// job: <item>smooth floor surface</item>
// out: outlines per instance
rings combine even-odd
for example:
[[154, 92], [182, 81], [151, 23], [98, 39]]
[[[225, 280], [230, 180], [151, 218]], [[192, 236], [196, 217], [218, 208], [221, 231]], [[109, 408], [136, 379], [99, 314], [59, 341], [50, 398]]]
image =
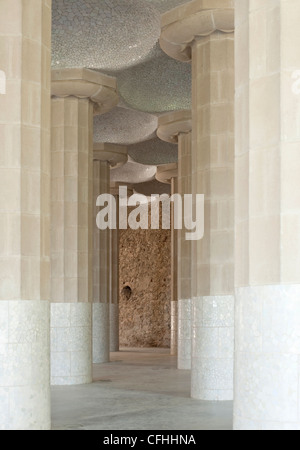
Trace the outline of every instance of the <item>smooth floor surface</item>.
[[190, 398], [190, 371], [180, 371], [176, 369], [176, 358], [169, 355], [169, 350], [155, 349], [124, 349], [120, 352], [111, 354], [111, 364], [94, 365], [94, 383], [89, 385], [52, 388], [52, 425], [54, 430], [232, 430], [232, 402], [215, 403], [198, 401]]

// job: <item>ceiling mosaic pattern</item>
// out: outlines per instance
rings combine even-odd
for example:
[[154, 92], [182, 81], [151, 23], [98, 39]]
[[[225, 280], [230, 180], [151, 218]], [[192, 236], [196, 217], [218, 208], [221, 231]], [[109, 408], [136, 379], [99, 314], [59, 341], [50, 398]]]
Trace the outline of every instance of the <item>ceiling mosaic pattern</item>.
[[127, 145], [135, 143], [139, 143], [145, 140], [149, 139], [155, 135], [157, 127], [157, 117], [149, 114], [119, 107], [106, 114], [94, 117], [94, 142], [98, 143], [102, 142]]
[[178, 146], [176, 145], [161, 141], [161, 140], [157, 138], [130, 146], [129, 145], [128, 152], [131, 158], [135, 161], [142, 164], [159, 165], [172, 163], [176, 163], [178, 160]]
[[139, 0], [53, 0], [52, 65], [57, 68], [85, 67], [93, 69], [110, 70], [119, 70], [137, 63], [146, 58], [156, 44], [160, 34], [160, 13], [149, 1]]
[[131, 108], [150, 113], [161, 113], [181, 109], [190, 109], [191, 105], [191, 65], [186, 63], [179, 62], [167, 56], [160, 50], [156, 48], [156, 56], [147, 61], [123, 71], [117, 75], [119, 91], [122, 98]]

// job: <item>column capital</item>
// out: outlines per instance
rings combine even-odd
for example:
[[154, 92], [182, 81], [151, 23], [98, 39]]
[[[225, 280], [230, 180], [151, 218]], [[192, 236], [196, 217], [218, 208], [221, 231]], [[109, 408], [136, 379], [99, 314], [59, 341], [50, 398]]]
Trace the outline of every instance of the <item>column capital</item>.
[[64, 97], [73, 96], [79, 98], [88, 98], [95, 103], [95, 107], [94, 111], [96, 115], [105, 113], [117, 106], [119, 99], [117, 91], [117, 82], [116, 78], [108, 76], [92, 70], [86, 69], [62, 69], [60, 70], [52, 70], [52, 77], [51, 90], [52, 96], [65, 98]]
[[167, 184], [171, 184], [172, 178], [177, 178], [178, 176], [178, 164], [176, 163], [171, 163], [173, 164], [169, 164], [158, 166], [156, 176], [156, 180], [162, 183]]
[[192, 129], [192, 114], [191, 110], [183, 110], [179, 111], [174, 111], [170, 113], [165, 114], [159, 117], [158, 122], [157, 136], [162, 140], [171, 143], [178, 143], [178, 138], [180, 134], [190, 132]]
[[194, 41], [199, 37], [205, 37], [217, 31], [226, 33], [230, 33], [234, 31], [234, 0], [196, 0], [184, 4], [163, 14], [161, 22], [161, 31], [160, 44], [163, 51], [171, 57], [177, 60], [186, 62], [191, 61], [191, 47]]
[[93, 157], [94, 161], [107, 161], [112, 168], [120, 167], [126, 163], [128, 159], [128, 150], [126, 146], [114, 144], [102, 143], [95, 143], [94, 148]]

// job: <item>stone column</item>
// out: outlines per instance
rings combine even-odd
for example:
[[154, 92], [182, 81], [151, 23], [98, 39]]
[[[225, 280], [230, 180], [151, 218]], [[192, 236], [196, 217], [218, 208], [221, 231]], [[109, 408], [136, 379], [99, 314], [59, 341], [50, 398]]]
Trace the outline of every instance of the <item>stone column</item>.
[[110, 352], [119, 352], [119, 183], [111, 183], [111, 194], [115, 196], [116, 203], [117, 207], [117, 228], [110, 231]]
[[[172, 275], [171, 284], [171, 333], [170, 354], [173, 356], [177, 356], [178, 352], [178, 230], [174, 228], [174, 203], [171, 203], [171, 277]], [[178, 193], [178, 177], [173, 177], [171, 181], [171, 195]]]
[[192, 397], [204, 400], [232, 400], [233, 396], [234, 311], [234, 126], [234, 16], [233, 0], [197, 0], [181, 6], [165, 14], [162, 19], [162, 32], [161, 43], [164, 50], [171, 56], [183, 61], [192, 60], [193, 97], [192, 114], [192, 152], [193, 194], [205, 194], [205, 230], [203, 239], [193, 243], [192, 274], [193, 317], [192, 342]]
[[52, 158], [52, 187], [51, 191], [52, 211], [52, 236], [51, 247], [52, 281], [51, 330], [51, 381], [53, 385], [69, 385], [89, 383], [92, 381], [92, 310], [93, 288], [93, 215], [92, 211], [93, 167], [93, 116], [95, 104], [103, 105], [103, 112], [116, 104], [116, 80], [86, 69], [68, 69], [52, 72], [52, 142], [51, 146]]
[[[177, 280], [178, 284], [177, 291], [178, 307], [175, 301], [172, 306], [172, 317], [171, 334], [174, 329], [174, 334], [172, 341], [177, 345], [178, 369], [191, 369], [191, 262], [191, 242], [185, 239], [185, 230], [177, 230], [178, 240], [178, 273]], [[178, 192], [183, 198], [185, 194], [192, 194], [191, 165], [191, 130], [192, 128], [191, 111], [184, 110], [170, 113], [164, 115], [159, 118], [157, 134], [160, 139], [167, 142], [174, 143], [178, 143]]]
[[[94, 245], [94, 287], [93, 310], [93, 363], [98, 364], [110, 361], [110, 301], [111, 295], [110, 273], [111, 269], [110, 260], [110, 234], [118, 230], [99, 230], [96, 225], [96, 217], [100, 209], [96, 205], [96, 200], [100, 194], [110, 194], [110, 167], [114, 167], [122, 165], [127, 162], [127, 147], [110, 144], [94, 144]], [[116, 282], [115, 275], [113, 276], [114, 282]]]
[[0, 169], [0, 334], [0, 430], [50, 430], [50, 364], [49, 360], [50, 282], [50, 262], [49, 247], [50, 225], [50, 93], [51, 1], [39, 0], [28, 2], [0, 0], [0, 70], [2, 74], [2, 82], [0, 94], [0, 140], [1, 144]]
[[236, 296], [236, 319], [234, 426], [236, 430], [300, 430], [299, 388], [300, 360], [300, 180], [300, 103], [299, 76], [300, 60], [299, 35], [300, 3], [293, 0], [262, 2], [239, 0], [236, 4], [237, 37], [236, 42], [236, 196], [236, 265], [235, 274]]
[[[171, 203], [171, 275], [171, 331], [170, 354], [174, 356], [177, 355], [178, 343], [178, 230], [175, 230], [174, 225], [174, 203]], [[158, 181], [167, 184], [171, 184], [171, 195], [178, 193], [178, 183], [177, 179], [178, 175], [178, 164], [166, 164], [158, 167], [156, 177]]]

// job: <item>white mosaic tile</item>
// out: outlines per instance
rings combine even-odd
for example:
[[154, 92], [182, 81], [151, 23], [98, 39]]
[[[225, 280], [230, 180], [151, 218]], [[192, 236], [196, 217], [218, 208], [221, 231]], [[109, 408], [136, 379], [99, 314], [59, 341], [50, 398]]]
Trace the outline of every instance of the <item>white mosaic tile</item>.
[[4, 301], [5, 302], [0, 302], [0, 344], [3, 344], [8, 342], [8, 329], [9, 325], [8, 318], [8, 302]]
[[300, 422], [299, 400], [300, 396], [300, 349], [299, 345], [300, 307], [300, 285], [277, 285], [273, 286], [261, 286], [236, 289], [236, 336], [235, 375], [234, 428], [238, 430], [251, 429], [257, 430], [276, 429], [298, 429]]
[[211, 296], [209, 297], [203, 297], [203, 327], [234, 327], [234, 296]]
[[50, 392], [50, 384], [46, 387], [39, 385], [34, 385], [23, 387], [13, 387], [10, 397], [10, 416], [9, 429], [14, 430], [23, 430], [27, 431], [34, 430], [49, 430], [51, 426], [50, 421], [50, 410], [49, 406]]
[[51, 315], [51, 323], [52, 327], [57, 328], [69, 328], [71, 324], [71, 305], [69, 302], [68, 304], [62, 303], [56, 303], [56, 306], [52, 308]]

